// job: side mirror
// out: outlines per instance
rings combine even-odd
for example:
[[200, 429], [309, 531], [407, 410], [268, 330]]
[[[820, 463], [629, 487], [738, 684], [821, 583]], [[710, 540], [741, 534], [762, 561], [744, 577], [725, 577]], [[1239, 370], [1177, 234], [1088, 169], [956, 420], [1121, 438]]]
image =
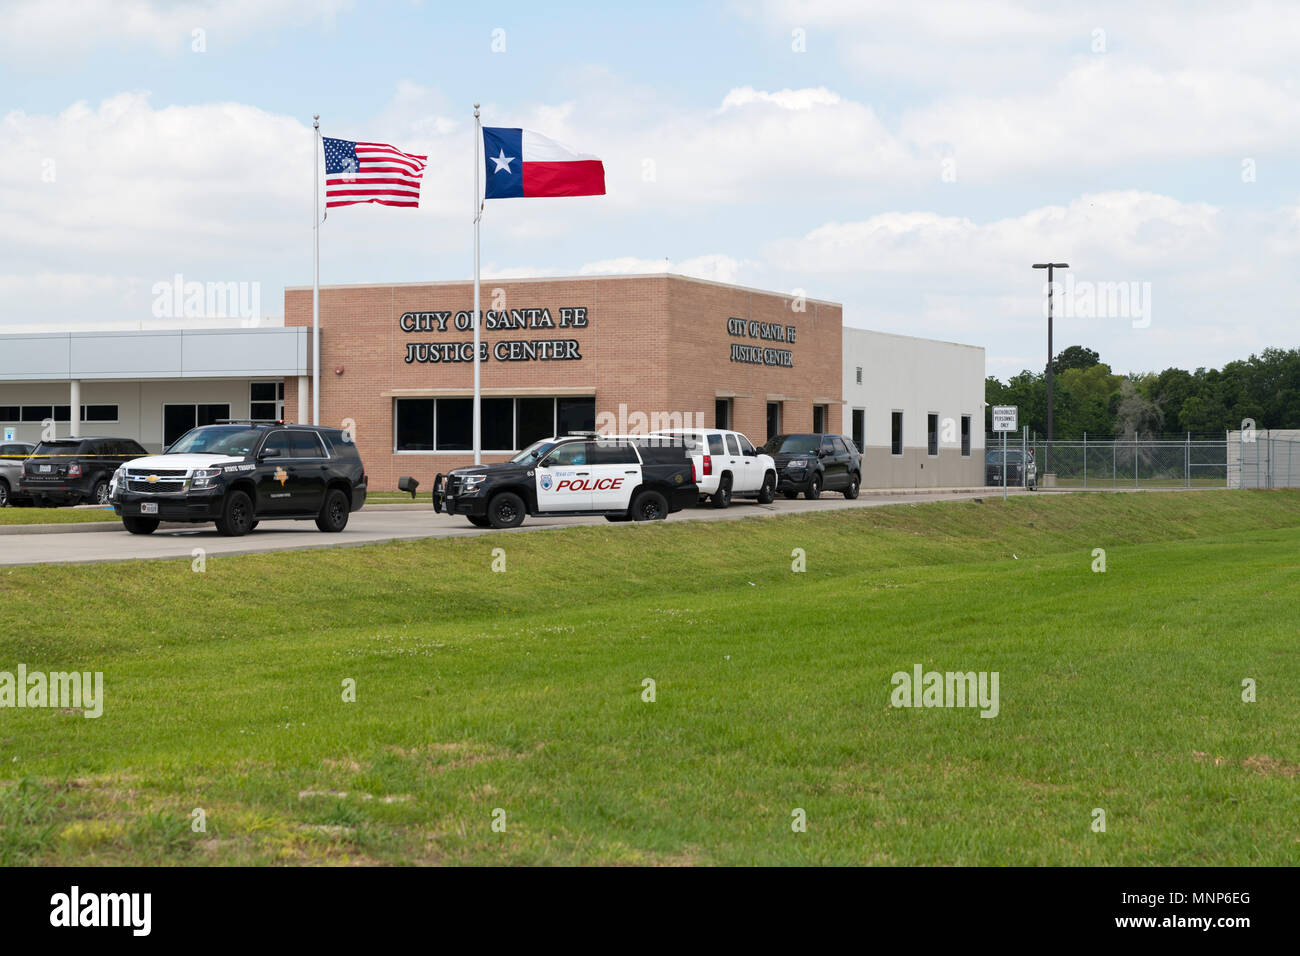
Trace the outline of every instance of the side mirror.
[[416, 492], [420, 483], [417, 479], [407, 476], [399, 477], [398, 487], [400, 491], [407, 492], [411, 495], [413, 500], [416, 496]]
[[258, 456], [259, 461], [269, 458], [276, 458], [281, 456], [281, 451], [277, 448], [269, 448], [261, 451], [261, 452]]

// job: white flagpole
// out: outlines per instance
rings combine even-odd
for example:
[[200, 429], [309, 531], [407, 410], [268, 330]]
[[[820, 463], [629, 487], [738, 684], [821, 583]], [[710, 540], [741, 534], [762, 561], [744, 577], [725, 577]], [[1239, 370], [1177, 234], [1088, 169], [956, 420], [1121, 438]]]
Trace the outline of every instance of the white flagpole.
[[480, 337], [480, 254], [479, 231], [483, 203], [479, 191], [479, 173], [482, 162], [480, 158], [481, 126], [479, 103], [474, 102], [475, 130], [474, 173], [474, 273], [473, 306], [474, 347], [473, 356], [473, 435], [474, 465], [482, 464], [481, 439], [481, 417], [480, 398], [481, 388]]
[[319, 114], [314, 114], [313, 168], [314, 174], [313, 228], [314, 242], [313, 272], [312, 379], [312, 425], [319, 425], [320, 382], [320, 339], [319, 316], [319, 227], [320, 223], [319, 202], [319, 160], [318, 155], [321, 144], [319, 128]]

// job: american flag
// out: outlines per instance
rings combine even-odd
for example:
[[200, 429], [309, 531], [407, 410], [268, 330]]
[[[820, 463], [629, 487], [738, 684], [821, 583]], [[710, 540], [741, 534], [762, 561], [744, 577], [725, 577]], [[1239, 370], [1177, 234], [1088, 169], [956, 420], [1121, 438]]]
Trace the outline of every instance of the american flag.
[[388, 144], [352, 141], [323, 137], [326, 172], [326, 208], [359, 203], [375, 203], [392, 206], [418, 207], [421, 180], [428, 156], [406, 153]]

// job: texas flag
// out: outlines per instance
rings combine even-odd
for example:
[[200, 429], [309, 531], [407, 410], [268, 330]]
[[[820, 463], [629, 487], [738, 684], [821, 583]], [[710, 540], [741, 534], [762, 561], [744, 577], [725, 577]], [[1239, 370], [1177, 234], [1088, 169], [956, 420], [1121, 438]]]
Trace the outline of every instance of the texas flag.
[[483, 127], [486, 168], [485, 198], [518, 198], [605, 195], [604, 169], [602, 161], [595, 156], [576, 152], [564, 145], [535, 132], [518, 128]]

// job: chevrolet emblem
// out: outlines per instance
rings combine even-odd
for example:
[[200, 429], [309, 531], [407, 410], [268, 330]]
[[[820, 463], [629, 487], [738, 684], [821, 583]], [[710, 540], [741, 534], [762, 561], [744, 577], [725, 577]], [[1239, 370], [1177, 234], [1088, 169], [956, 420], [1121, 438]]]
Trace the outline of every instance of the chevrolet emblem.
[[154, 483], [159, 480], [158, 476], [152, 474], [146, 477], [146, 481], [149, 483]]

